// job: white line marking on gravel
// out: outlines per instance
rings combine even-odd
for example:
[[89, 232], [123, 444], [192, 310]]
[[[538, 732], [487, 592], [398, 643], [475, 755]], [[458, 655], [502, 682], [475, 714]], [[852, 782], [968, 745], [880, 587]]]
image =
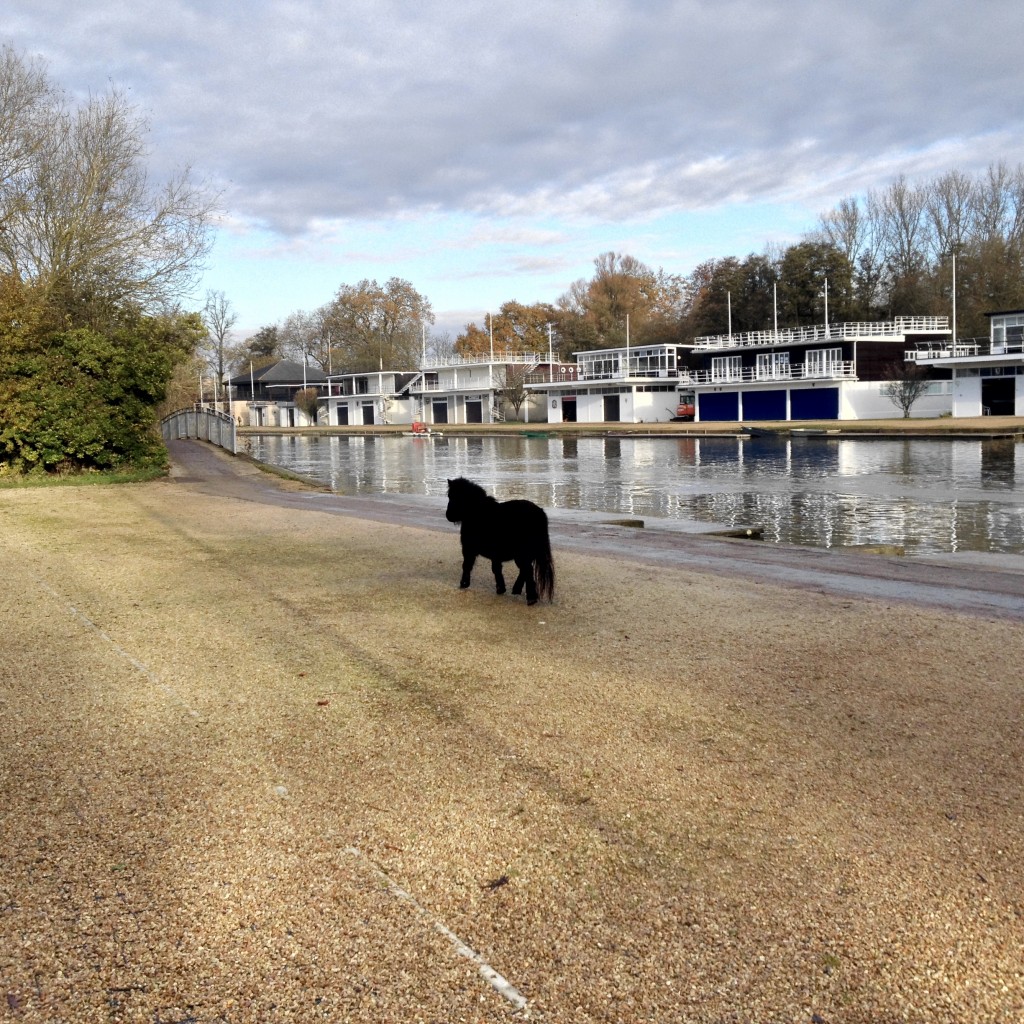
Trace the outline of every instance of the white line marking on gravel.
[[348, 847], [345, 852], [365, 862], [380, 879], [386, 883], [390, 892], [397, 898], [410, 904], [422, 918], [430, 922], [434, 930], [449, 940], [457, 953], [476, 964], [482, 977], [502, 996], [519, 1010], [526, 1009], [527, 999], [500, 974], [496, 971], [477, 953], [421, 905], [417, 901], [413, 896], [391, 879], [384, 870], [354, 847]]
[[98, 634], [112, 649], [146, 677], [155, 687], [162, 690], [183, 706], [190, 716], [199, 717], [199, 712], [190, 706], [175, 689], [165, 683], [143, 663], [121, 647], [92, 620], [64, 597], [42, 580], [37, 578], [38, 586], [65, 605], [74, 617]]

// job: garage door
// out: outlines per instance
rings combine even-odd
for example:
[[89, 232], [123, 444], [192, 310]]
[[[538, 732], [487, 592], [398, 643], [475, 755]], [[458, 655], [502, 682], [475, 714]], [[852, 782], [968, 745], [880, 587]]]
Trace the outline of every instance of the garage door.
[[793, 389], [790, 396], [791, 416], [792, 420], [827, 419], [838, 419], [839, 407], [839, 393], [837, 388], [827, 388], [815, 389]]
[[774, 390], [772, 391], [754, 391], [743, 393], [743, 420], [786, 420], [786, 390]]
[[738, 393], [718, 393], [697, 395], [699, 421], [738, 421]]

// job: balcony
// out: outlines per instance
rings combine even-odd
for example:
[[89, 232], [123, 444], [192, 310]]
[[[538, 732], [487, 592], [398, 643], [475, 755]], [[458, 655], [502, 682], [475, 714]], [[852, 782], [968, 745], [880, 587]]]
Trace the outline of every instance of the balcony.
[[1024, 354], [1024, 337], [1013, 337], [1003, 340], [991, 340], [987, 338], [974, 338], [947, 344], [931, 344], [904, 351], [904, 359], [909, 362], [930, 362], [951, 359], [967, 359], [981, 357], [998, 357]]
[[792, 364], [788, 367], [771, 367], [767, 368], [745, 367], [734, 370], [702, 370], [691, 373], [687, 382], [695, 386], [707, 386], [740, 383], [768, 383], [776, 381], [785, 382], [796, 380], [857, 380], [853, 361], [835, 361], [822, 365]]

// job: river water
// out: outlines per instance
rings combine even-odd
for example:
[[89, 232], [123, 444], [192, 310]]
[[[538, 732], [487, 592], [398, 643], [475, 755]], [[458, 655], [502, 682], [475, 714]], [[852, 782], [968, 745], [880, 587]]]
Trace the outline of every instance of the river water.
[[468, 476], [500, 499], [526, 497], [547, 508], [577, 509], [640, 518], [663, 518], [762, 528], [765, 541], [815, 546], [900, 545], [910, 553], [969, 551], [1024, 554], [1024, 444], [1001, 440], [678, 437], [637, 438], [451, 437], [255, 435], [245, 438], [246, 449], [255, 459], [313, 477], [343, 494], [392, 493], [445, 498], [447, 478]]

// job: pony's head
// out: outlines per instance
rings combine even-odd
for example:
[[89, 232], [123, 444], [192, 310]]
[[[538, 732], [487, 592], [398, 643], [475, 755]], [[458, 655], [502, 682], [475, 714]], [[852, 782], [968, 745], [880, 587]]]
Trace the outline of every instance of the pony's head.
[[487, 497], [483, 488], [467, 479], [461, 478], [448, 479], [448, 497], [449, 501], [445, 516], [449, 522], [457, 523], [462, 522], [469, 510], [478, 505]]

